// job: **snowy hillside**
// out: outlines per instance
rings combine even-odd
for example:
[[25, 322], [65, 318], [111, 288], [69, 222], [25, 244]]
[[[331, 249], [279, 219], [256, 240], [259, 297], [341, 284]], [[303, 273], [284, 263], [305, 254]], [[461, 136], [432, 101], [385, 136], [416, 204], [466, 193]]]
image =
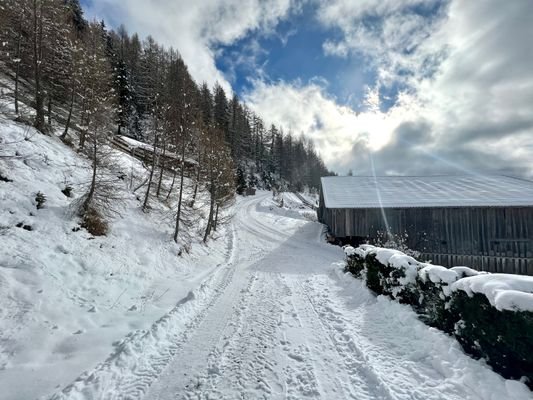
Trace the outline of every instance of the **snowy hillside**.
[[[221, 238], [210, 244], [209, 248], [199, 244], [193, 245], [190, 254], [178, 256], [182, 248], [172, 241], [173, 213], [164, 205], [154, 201], [150, 214], [142, 213], [138, 194], [131, 193], [130, 178], [136, 186], [146, 172], [138, 160], [116, 151], [114, 175], [128, 176], [117, 186], [121, 199], [118, 214], [112, 219], [110, 233], [105, 237], [94, 237], [79, 226], [79, 219], [72, 213], [72, 203], [85, 191], [90, 175], [90, 163], [54, 137], [43, 135], [25, 125], [2, 119], [0, 123], [0, 176], [0, 243], [0, 387], [6, 399], [27, 399], [52, 391], [57, 385], [63, 386], [110, 353], [114, 342], [133, 330], [145, 328], [164, 314], [218, 266], [226, 258], [228, 239], [224, 231], [220, 232]], [[42, 208], [38, 209], [35, 198], [40, 191], [46, 198]], [[63, 193], [67, 187], [72, 188], [71, 198]]]

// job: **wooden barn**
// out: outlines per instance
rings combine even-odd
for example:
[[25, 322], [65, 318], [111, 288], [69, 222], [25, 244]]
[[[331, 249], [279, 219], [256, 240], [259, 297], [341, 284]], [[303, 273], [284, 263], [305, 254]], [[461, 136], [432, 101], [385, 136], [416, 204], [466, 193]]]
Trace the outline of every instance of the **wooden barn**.
[[470, 175], [466, 176], [381, 177], [322, 177], [318, 215], [318, 220], [328, 226], [330, 234], [344, 243], [358, 244], [375, 239], [386, 232], [404, 237], [408, 247], [421, 252], [421, 259], [430, 260], [434, 263], [450, 267], [464, 265], [480, 270], [533, 275], [533, 182], [505, 176], [491, 176]]

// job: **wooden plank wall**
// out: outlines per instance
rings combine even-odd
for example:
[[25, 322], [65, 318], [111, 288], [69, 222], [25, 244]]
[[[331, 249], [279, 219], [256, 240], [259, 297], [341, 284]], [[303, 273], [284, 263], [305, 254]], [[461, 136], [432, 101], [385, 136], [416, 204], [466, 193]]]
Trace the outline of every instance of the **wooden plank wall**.
[[480, 270], [533, 275], [533, 207], [493, 207], [415, 208], [375, 209], [328, 209], [324, 207], [322, 194], [318, 212], [319, 220], [327, 225], [333, 235], [339, 238], [348, 237], [359, 237], [376, 238], [378, 231], [386, 232], [386, 220], [391, 232], [395, 234], [407, 234], [407, 246], [422, 252], [424, 258], [436, 264], [447, 266], [465, 265]]

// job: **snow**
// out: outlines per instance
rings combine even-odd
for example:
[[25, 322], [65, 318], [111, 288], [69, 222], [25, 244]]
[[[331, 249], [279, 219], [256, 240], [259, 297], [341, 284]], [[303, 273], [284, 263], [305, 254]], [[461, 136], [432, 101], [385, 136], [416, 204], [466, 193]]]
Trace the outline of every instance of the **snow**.
[[344, 251], [347, 256], [354, 254], [356, 254], [362, 258], [364, 258], [371, 254], [375, 255], [377, 261], [383, 265], [404, 271], [405, 276], [399, 279], [399, 283], [402, 285], [412, 284], [416, 282], [416, 278], [421, 264], [412, 257], [406, 255], [402, 252], [398, 250], [386, 248], [382, 248], [367, 244], [358, 246], [356, 249], [350, 246], [345, 247]]
[[453, 269], [449, 269], [442, 266], [427, 264], [418, 272], [420, 277], [425, 283], [428, 279], [434, 283], [445, 283], [449, 285], [456, 281], [459, 277], [457, 272]]
[[355, 248], [348, 246], [344, 246], [344, 253], [348, 258], [355, 255], [364, 258], [373, 253], [381, 264], [398, 269], [402, 269], [405, 273], [405, 277], [398, 280], [401, 285], [415, 284], [418, 276], [423, 282], [443, 283], [442, 289], [444, 295], [449, 296], [453, 291], [461, 290], [471, 296], [475, 293], [480, 293], [485, 295], [491, 304], [499, 310], [528, 311], [533, 311], [533, 277], [510, 274], [491, 274], [474, 270], [464, 266], [448, 268], [441, 266], [418, 262], [413, 258], [395, 249], [380, 248], [370, 245], [362, 245]]
[[478, 271], [468, 267], [464, 266], [457, 266], [450, 268], [450, 269], [456, 272], [459, 277], [460, 278], [479, 275], [480, 274], [488, 274], [488, 272], [482, 271]]
[[357, 255], [359, 255], [358, 254], [355, 248], [351, 246], [347, 245], [348, 246], [344, 246], [344, 252], [347, 257], [351, 257]]
[[[5, 120], [0, 117], [1, 154], [15, 156], [0, 160], [0, 174], [14, 182], [0, 182], [0, 315], [0, 385], [3, 399], [29, 399], [51, 393], [57, 385], [64, 386], [88, 369], [107, 357], [113, 351], [113, 343], [134, 330], [148, 328], [217, 269], [226, 257], [228, 241], [222, 238], [209, 247], [194, 243], [188, 257], [178, 257], [179, 247], [171, 240], [172, 220], [165, 209], [154, 206], [150, 214], [141, 213], [139, 200], [126, 188], [128, 181], [121, 190], [123, 201], [119, 208], [120, 214], [113, 219], [108, 237], [95, 239], [84, 230], [72, 231], [79, 225], [69, 205], [80, 195], [89, 179], [90, 169], [89, 163], [54, 137], [45, 136], [23, 125]], [[133, 172], [135, 185], [142, 179], [144, 171], [139, 161], [116, 151], [116, 175]], [[36, 210], [35, 196], [40, 190], [47, 198], [43, 209]], [[61, 192], [67, 184], [73, 187], [74, 198], [68, 198]], [[15, 226], [20, 223], [33, 227], [30, 232]]]
[[[53, 137], [38, 134], [24, 141], [24, 126], [0, 120], [0, 138], [4, 141], [2, 150], [17, 151], [20, 155], [0, 165], [0, 172], [14, 182], [0, 182], [0, 232], [3, 251], [0, 255], [0, 390], [3, 400], [44, 399], [228, 399], [241, 398], [304, 399], [470, 400], [531, 399], [531, 393], [522, 382], [505, 380], [484, 364], [465, 355], [456, 340], [423, 324], [410, 308], [371, 293], [359, 282], [343, 272], [342, 249], [324, 243], [323, 226], [306, 217], [309, 210], [290, 204], [281, 208], [269, 192], [238, 198], [232, 222], [208, 246], [193, 244], [190, 254], [177, 255], [179, 248], [170, 240], [171, 224], [163, 206], [154, 202], [150, 215], [139, 212], [140, 204], [124, 182], [122, 213], [112, 221], [109, 237], [93, 238], [84, 231], [72, 232], [77, 222], [68, 214], [70, 201], [60, 192], [67, 180], [75, 187], [74, 196], [80, 196], [79, 185], [88, 180], [88, 163]], [[413, 266], [413, 260], [396, 251], [382, 252], [371, 246], [363, 246], [354, 252], [377, 251], [379, 258], [399, 267]], [[134, 171], [136, 182], [142, 179], [142, 165], [132, 157], [117, 153], [119, 171]], [[37, 211], [33, 200], [38, 190], [48, 197], [44, 208]], [[32, 225], [32, 232], [14, 226], [19, 222]]]
[[120, 138], [124, 141], [132, 148], [142, 148], [151, 151], [153, 151], [153, 146], [126, 136], [120, 136]]
[[484, 294], [491, 304], [498, 310], [525, 311], [533, 312], [533, 277], [528, 276], [505, 274], [480, 274], [482, 275], [473, 276], [461, 279], [452, 285], [452, 291], [460, 290], [465, 292], [471, 297], [475, 293]]
[[441, 266], [428, 264], [422, 264], [426, 265], [419, 270], [418, 275], [423, 282], [427, 282], [428, 278], [432, 282], [441, 284], [442, 291], [445, 296], [450, 296], [451, 292], [450, 285], [459, 279], [459, 275], [455, 270], [446, 268]]
[[[126, 136], [119, 136], [119, 138], [125, 142], [130, 149], [141, 148], [150, 152], [154, 152], [154, 147], [151, 145], [134, 139]], [[181, 156], [169, 151], [165, 151], [165, 156], [173, 158], [181, 161]], [[186, 158], [186, 162], [192, 165], [197, 164], [196, 160], [190, 158]], [[157, 153], [161, 154], [164, 152], [159, 148], [155, 150]]]
[[421, 207], [502, 206], [533, 206], [533, 182], [505, 176], [465, 175], [467, 176], [422, 176], [406, 177], [402, 176], [356, 177], [323, 177], [321, 181], [325, 204], [326, 208], [362, 208]]

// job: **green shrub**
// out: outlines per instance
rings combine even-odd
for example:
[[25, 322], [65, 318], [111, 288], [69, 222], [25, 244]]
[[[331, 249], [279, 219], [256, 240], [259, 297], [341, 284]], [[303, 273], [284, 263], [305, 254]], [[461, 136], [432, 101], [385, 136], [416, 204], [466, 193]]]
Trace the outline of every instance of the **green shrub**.
[[376, 254], [371, 254], [366, 257], [366, 263], [365, 269], [366, 277], [366, 286], [371, 290], [378, 295], [384, 294], [389, 295], [385, 291], [383, 283], [383, 273], [381, 269], [386, 267], [379, 262], [376, 258]]
[[440, 329], [449, 334], [453, 333], [455, 325], [459, 318], [451, 311], [449, 306], [450, 302], [450, 297], [444, 294], [443, 287], [447, 284], [440, 282], [433, 282], [428, 279], [423, 280], [419, 277], [417, 280], [417, 292], [419, 296], [418, 303], [415, 307], [415, 311], [419, 314], [421, 320], [428, 325]]
[[[448, 270], [442, 267], [419, 263], [409, 258], [403, 258], [403, 254], [384, 255], [389, 259], [386, 266], [378, 260], [378, 248], [364, 249], [358, 255], [353, 248], [351, 254], [347, 256], [346, 270], [358, 277], [363, 278], [368, 288], [378, 295], [385, 295], [402, 303], [411, 305], [424, 323], [455, 336], [466, 352], [476, 358], [483, 358], [496, 372], [509, 379], [519, 379], [526, 377], [528, 386], [533, 390], [533, 312], [524, 311], [499, 310], [492, 306], [484, 294], [474, 293], [470, 298], [466, 292], [457, 289], [452, 292], [450, 287], [456, 280], [461, 281], [482, 273], [463, 267], [458, 267]], [[417, 271], [416, 282], [412, 282], [414, 267]]]
[[355, 277], [360, 278], [362, 277], [362, 273], [365, 267], [365, 262], [364, 258], [361, 257], [356, 254], [352, 254], [354, 255], [347, 256], [346, 263], [345, 272], [349, 272], [355, 276]]
[[386, 265], [379, 262], [375, 253], [370, 253], [366, 258], [366, 286], [377, 294], [386, 295], [404, 304], [416, 304], [418, 299], [416, 291], [416, 286], [410, 283], [405, 283], [406, 273], [406, 268], [399, 266], [392, 266], [390, 263]]
[[533, 389], [533, 312], [504, 310], [500, 311], [493, 307], [484, 294], [474, 293], [471, 298], [464, 291], [458, 290], [452, 294], [451, 312], [457, 316], [458, 320], [455, 327], [455, 336], [466, 352], [477, 358], [483, 358], [497, 372], [509, 379], [519, 379], [524, 376], [528, 378], [528, 386]]

